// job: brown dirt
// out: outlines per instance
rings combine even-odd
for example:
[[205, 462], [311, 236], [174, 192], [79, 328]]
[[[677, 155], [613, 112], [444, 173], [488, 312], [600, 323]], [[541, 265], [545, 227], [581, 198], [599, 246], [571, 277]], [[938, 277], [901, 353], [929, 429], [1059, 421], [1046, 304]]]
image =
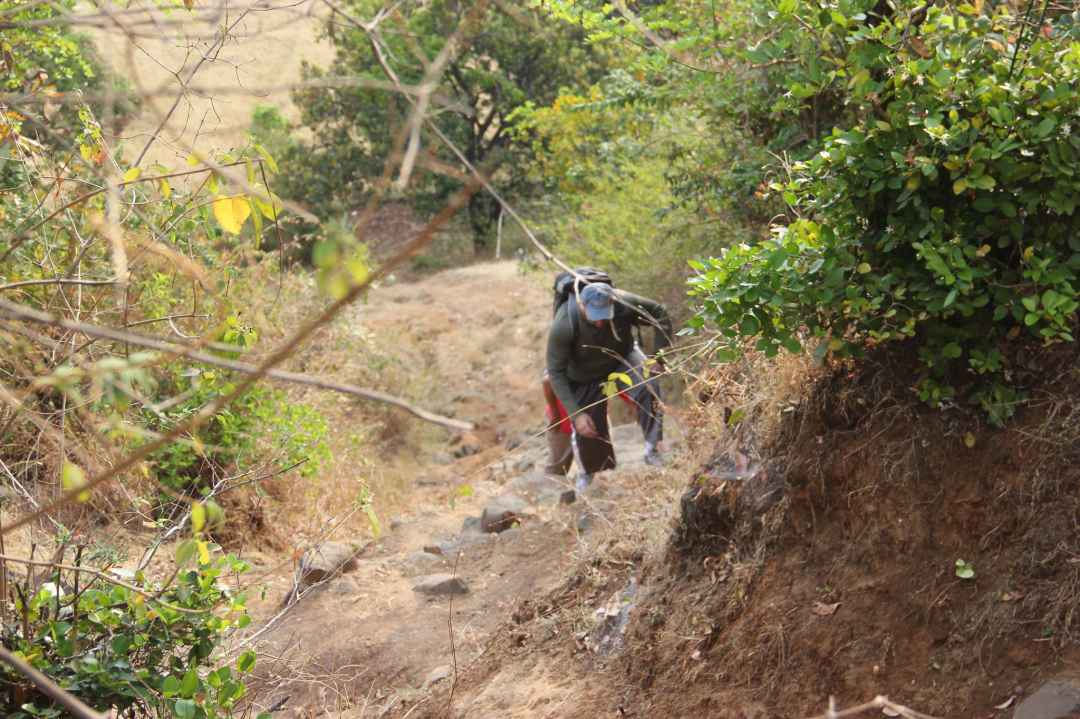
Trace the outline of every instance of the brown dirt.
[[[408, 716], [514, 717], [677, 716], [752, 717], [806, 716], [823, 711], [830, 695], [845, 707], [881, 694], [938, 717], [1008, 717], [1013, 709], [994, 710], [1003, 701], [1033, 692], [1044, 679], [1080, 667], [1078, 608], [1080, 604], [1080, 386], [1075, 351], [1062, 351], [1040, 357], [1044, 379], [1032, 389], [1037, 400], [1007, 432], [983, 427], [976, 416], [958, 411], [935, 414], [910, 401], [910, 365], [872, 360], [855, 373], [844, 371], [822, 378], [785, 418], [771, 444], [756, 449], [783, 469], [788, 497], [754, 525], [743, 522], [730, 543], [700, 534], [687, 545], [639, 542], [637, 556], [596, 556], [578, 564], [560, 589], [535, 602], [556, 609], [542, 618], [504, 625], [487, 655], [459, 679], [452, 707], [445, 689]], [[602, 604], [634, 574], [643, 587], [632, 613], [624, 651], [605, 658], [580, 642], [581, 614]], [[711, 431], [690, 437], [726, 456], [735, 446], [755, 458], [744, 428], [717, 439]], [[724, 483], [708, 478], [712, 451], [701, 453], [692, 481], [702, 477], [718, 491]], [[975, 579], [961, 580], [955, 573], [957, 558], [974, 565]]]

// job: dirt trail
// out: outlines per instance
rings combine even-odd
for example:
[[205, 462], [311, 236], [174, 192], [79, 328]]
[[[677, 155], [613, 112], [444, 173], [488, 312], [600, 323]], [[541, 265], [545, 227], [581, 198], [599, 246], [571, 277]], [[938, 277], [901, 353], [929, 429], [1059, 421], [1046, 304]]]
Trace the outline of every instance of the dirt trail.
[[[259, 636], [260, 680], [253, 688], [264, 708], [285, 701], [279, 716], [379, 717], [423, 698], [427, 685], [482, 656], [493, 633], [524, 602], [548, 594], [563, 580], [568, 566], [616, 517], [634, 481], [657, 482], [663, 472], [642, 465], [643, 443], [636, 425], [622, 425], [614, 432], [620, 467], [572, 504], [560, 503], [560, 496], [570, 485], [543, 476], [544, 441], [534, 434], [542, 427], [542, 401], [537, 386], [551, 301], [541, 282], [521, 277], [514, 263], [489, 263], [444, 272], [420, 282], [379, 287], [356, 313], [357, 323], [386, 337], [396, 329], [404, 363], [427, 376], [423, 381], [432, 388], [426, 406], [480, 423], [477, 431], [442, 446], [435, 445], [415, 462], [426, 469], [416, 479], [410, 513], [391, 520], [387, 533], [361, 550], [357, 568], [312, 590]], [[506, 532], [482, 532], [478, 525], [486, 506], [509, 499], [521, 500]], [[414, 589], [426, 576], [452, 575], [467, 587], [467, 593], [426, 595]], [[276, 615], [293, 577], [279, 576], [257, 613], [264, 622]], [[535, 703], [529, 692], [555, 696], [537, 685], [518, 698], [523, 712]], [[451, 598], [454, 644], [450, 643]]]

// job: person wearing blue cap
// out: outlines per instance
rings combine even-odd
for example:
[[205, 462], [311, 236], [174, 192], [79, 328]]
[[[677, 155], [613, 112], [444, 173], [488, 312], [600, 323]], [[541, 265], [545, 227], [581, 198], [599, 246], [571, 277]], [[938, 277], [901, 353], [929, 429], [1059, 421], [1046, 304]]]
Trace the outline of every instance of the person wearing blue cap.
[[671, 322], [665, 307], [660, 303], [602, 283], [592, 283], [576, 289], [572, 296], [557, 309], [549, 332], [546, 356], [548, 378], [552, 389], [571, 419], [575, 452], [580, 468], [576, 484], [578, 491], [585, 490], [596, 472], [615, 468], [616, 461], [607, 414], [607, 398], [603, 389], [613, 373], [626, 373], [634, 381], [631, 389], [620, 386], [636, 404], [638, 421], [646, 440], [646, 463], [660, 464], [659, 445], [662, 440], [662, 409], [655, 376], [650, 378], [644, 355], [635, 344], [632, 332], [634, 326], [654, 327], [654, 352], [659, 368], [663, 368], [661, 352], [671, 344]]

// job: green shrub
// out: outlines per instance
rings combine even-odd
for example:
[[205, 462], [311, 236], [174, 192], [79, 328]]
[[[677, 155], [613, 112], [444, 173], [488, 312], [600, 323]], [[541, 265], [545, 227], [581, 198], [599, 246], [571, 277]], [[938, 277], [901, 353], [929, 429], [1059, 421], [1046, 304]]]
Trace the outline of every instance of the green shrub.
[[690, 291], [700, 305], [691, 327], [718, 326], [726, 352], [751, 339], [767, 354], [799, 350], [808, 337], [819, 354], [851, 355], [879, 343], [910, 339], [915, 344], [925, 374], [917, 389], [924, 400], [940, 405], [962, 392], [1000, 424], [1012, 413], [1019, 395], [1008, 381], [1008, 345], [1025, 337], [1045, 344], [1074, 341], [1080, 250], [1076, 207], [1080, 192], [1080, 134], [1073, 130], [1080, 117], [1080, 44], [1068, 34], [1068, 19], [1027, 30], [1005, 5], [983, 12], [968, 4], [952, 8], [932, 8], [922, 25], [909, 25], [906, 12], [872, 25], [835, 13], [808, 14], [805, 21], [827, 26], [845, 22], [846, 59], [831, 74], [832, 89], [843, 88], [856, 120], [828, 134], [818, 155], [792, 166], [789, 181], [771, 185], [799, 217], [758, 243], [733, 247], [719, 257], [695, 264]]
[[[173, 442], [151, 455], [157, 480], [166, 487], [182, 494], [195, 494], [209, 489], [211, 479], [226, 470], [233, 470], [251, 463], [268, 447], [277, 461], [286, 466], [304, 461], [297, 470], [302, 476], [312, 476], [330, 459], [330, 452], [326, 441], [329, 429], [324, 417], [308, 405], [289, 401], [284, 392], [257, 385], [217, 414], [186, 442]], [[180, 378], [190, 383], [191, 394], [184, 402], [168, 410], [163, 421], [159, 416], [148, 420], [163, 431], [188, 417], [219, 396], [232, 391], [234, 384], [225, 373], [215, 370], [207, 370], [193, 378]], [[183, 381], [176, 393], [185, 391]]]
[[[103, 712], [115, 708], [120, 716], [155, 716], [182, 719], [215, 719], [233, 716], [236, 703], [246, 695], [243, 675], [254, 668], [255, 656], [251, 651], [240, 656], [234, 667], [223, 665], [213, 668], [212, 654], [227, 633], [250, 624], [243, 594], [234, 594], [224, 584], [247, 569], [247, 564], [229, 555], [212, 562], [208, 554], [199, 559], [196, 567], [180, 571], [170, 587], [157, 586], [139, 573], [128, 580], [143, 593], [81, 573], [77, 581], [70, 570], [42, 585], [37, 593], [15, 606], [23, 621], [9, 626], [4, 641], [11, 650], [93, 708]], [[48, 698], [40, 695], [7, 665], [0, 669], [0, 713], [9, 719], [56, 718], [66, 714]], [[78, 586], [64, 589], [64, 583], [73, 581]]]

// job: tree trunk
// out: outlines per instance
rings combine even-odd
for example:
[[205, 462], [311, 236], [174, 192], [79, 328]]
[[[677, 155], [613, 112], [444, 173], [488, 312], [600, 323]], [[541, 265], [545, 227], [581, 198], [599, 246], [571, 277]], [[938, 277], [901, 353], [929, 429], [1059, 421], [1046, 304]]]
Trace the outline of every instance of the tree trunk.
[[500, 209], [499, 203], [487, 193], [476, 193], [471, 198], [468, 205], [468, 213], [470, 224], [473, 234], [474, 255], [479, 258], [487, 255], [494, 239], [497, 221]]

